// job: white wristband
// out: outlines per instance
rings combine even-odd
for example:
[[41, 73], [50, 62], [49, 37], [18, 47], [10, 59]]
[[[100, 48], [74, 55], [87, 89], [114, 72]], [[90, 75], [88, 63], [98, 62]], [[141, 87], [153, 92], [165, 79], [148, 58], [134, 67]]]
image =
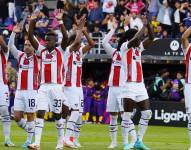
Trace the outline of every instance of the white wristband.
[[59, 25], [63, 24], [63, 21], [61, 20], [57, 22], [59, 22]]

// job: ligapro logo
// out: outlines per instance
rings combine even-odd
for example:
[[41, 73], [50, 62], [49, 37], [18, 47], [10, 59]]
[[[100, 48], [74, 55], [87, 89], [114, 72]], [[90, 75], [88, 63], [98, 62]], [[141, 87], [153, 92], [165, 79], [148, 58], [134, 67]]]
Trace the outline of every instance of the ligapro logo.
[[165, 122], [163, 123], [168, 123], [172, 121], [187, 121], [188, 119], [188, 115], [186, 114], [182, 111], [178, 111], [173, 113], [169, 112], [165, 112], [162, 108], [162, 110], [155, 110], [155, 114], [154, 119], [157, 120], [162, 120]]

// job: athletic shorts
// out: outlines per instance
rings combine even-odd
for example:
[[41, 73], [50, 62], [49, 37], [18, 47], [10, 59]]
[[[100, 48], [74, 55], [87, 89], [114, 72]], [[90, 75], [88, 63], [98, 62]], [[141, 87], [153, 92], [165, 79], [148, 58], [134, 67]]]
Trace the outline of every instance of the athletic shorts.
[[123, 99], [121, 98], [122, 94], [122, 91], [123, 87], [109, 87], [109, 89], [107, 101], [106, 111], [109, 112], [120, 112], [124, 111], [123, 104]]
[[62, 104], [68, 106], [65, 95], [63, 92], [63, 89], [61, 84], [42, 84], [39, 89], [38, 92], [37, 97], [38, 101], [37, 106], [37, 110], [44, 110], [48, 112], [48, 111], [56, 113], [61, 113], [62, 109]]
[[8, 108], [9, 104], [9, 94], [8, 85], [3, 84], [5, 83], [0, 83], [0, 106], [7, 106]]
[[27, 113], [32, 113], [36, 112], [36, 106], [38, 98], [37, 100], [36, 96], [37, 98], [37, 90], [17, 90], [16, 93], [14, 101], [14, 111], [23, 111]]
[[125, 83], [123, 90], [122, 98], [123, 96], [123, 98], [127, 98], [131, 99], [136, 102], [140, 102], [148, 99], [149, 98], [148, 95], [147, 91], [145, 87], [144, 83], [128, 82], [129, 83]]
[[83, 112], [83, 108], [84, 100], [83, 91], [82, 87], [64, 87], [64, 92], [68, 102], [70, 109], [77, 110], [78, 110], [82, 113]]

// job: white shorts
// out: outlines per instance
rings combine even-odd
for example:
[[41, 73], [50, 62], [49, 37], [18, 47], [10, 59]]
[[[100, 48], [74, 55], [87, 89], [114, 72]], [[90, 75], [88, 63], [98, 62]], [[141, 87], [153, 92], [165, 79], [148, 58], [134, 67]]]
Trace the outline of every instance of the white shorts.
[[5, 83], [0, 83], [0, 106], [7, 106], [8, 108], [9, 104], [9, 94], [8, 85], [3, 84]]
[[109, 112], [120, 112], [124, 111], [123, 105], [123, 101], [121, 97], [122, 91], [123, 88], [121, 87], [109, 87], [108, 97], [107, 100], [107, 104], [106, 111]]
[[17, 90], [16, 93], [14, 103], [14, 111], [23, 111], [27, 113], [32, 113], [36, 112], [36, 108], [37, 100], [39, 99], [36, 99], [37, 93], [37, 91], [35, 90]]
[[70, 109], [79, 110], [81, 112], [83, 112], [83, 108], [84, 100], [83, 91], [82, 87], [64, 87], [64, 92], [68, 102]]
[[56, 113], [61, 113], [62, 109], [62, 104], [68, 106], [66, 99], [66, 98], [63, 92], [62, 85], [58, 84], [45, 84], [41, 85], [38, 91], [37, 97], [38, 101], [37, 106], [37, 110], [44, 110], [48, 112], [49, 111]]
[[140, 102], [145, 100], [149, 98], [148, 95], [147, 91], [145, 87], [144, 83], [128, 82], [130, 83], [125, 83], [123, 90], [123, 92], [122, 97], [125, 98], [129, 98], [135, 101], [136, 102]]
[[185, 84], [184, 91], [185, 101], [186, 113], [191, 113], [191, 84]]

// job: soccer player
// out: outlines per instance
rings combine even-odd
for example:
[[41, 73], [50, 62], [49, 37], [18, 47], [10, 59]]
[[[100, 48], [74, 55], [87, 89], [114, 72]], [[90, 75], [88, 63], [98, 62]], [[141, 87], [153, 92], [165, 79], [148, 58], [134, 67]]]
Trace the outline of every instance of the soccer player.
[[8, 92], [8, 87], [7, 82], [8, 84], [6, 73], [6, 65], [8, 60], [9, 52], [8, 48], [4, 40], [2, 35], [0, 35], [0, 47], [1, 45], [0, 52], [0, 87], [1, 85], [0, 92], [0, 109], [0, 113], [2, 118], [2, 122], [3, 130], [5, 138], [5, 146], [10, 147], [14, 147], [15, 145], [11, 142], [10, 137], [10, 128], [11, 124], [10, 115], [8, 110], [9, 104], [9, 99], [8, 95], [9, 91]]
[[[122, 64], [124, 68], [126, 78], [125, 87], [124, 89], [123, 87], [123, 97], [125, 97], [123, 102], [124, 104], [124, 109], [123, 120], [124, 124], [130, 124], [133, 111], [134, 102], [136, 102], [137, 106], [140, 108], [141, 112], [141, 117], [139, 123], [139, 128], [137, 138], [137, 140], [134, 146], [134, 149], [150, 150], [150, 148], [146, 147], [142, 141], [148, 126], [148, 123], [152, 116], [152, 112], [150, 108], [149, 98], [144, 84], [143, 77], [141, 58], [141, 54], [143, 50], [149, 46], [153, 41], [154, 39], [152, 31], [148, 18], [147, 19], [147, 25], [149, 36], [148, 34], [148, 39], [147, 39], [142, 42], [141, 43], [141, 39], [143, 36], [145, 26], [138, 32], [137, 32], [133, 38], [129, 40], [122, 44], [121, 49], [122, 60]], [[128, 150], [130, 149], [130, 145], [128, 143], [124, 145], [124, 150]], [[126, 134], [128, 131], [130, 126], [127, 126]]]
[[184, 90], [185, 102], [186, 112], [188, 115], [188, 128], [190, 144], [190, 148], [187, 150], [191, 150], [191, 98], [190, 94], [191, 88], [191, 44], [189, 42], [189, 38], [191, 34], [191, 27], [189, 27], [183, 34], [181, 39], [182, 41], [183, 49], [185, 57], [186, 69], [186, 78]]
[[[15, 98], [14, 103], [14, 112], [15, 120], [20, 127], [26, 130], [28, 134], [26, 142], [22, 145], [23, 148], [27, 148], [30, 143], [31, 145], [34, 132], [35, 123], [34, 122], [34, 114], [36, 110], [36, 98], [39, 80], [39, 65], [37, 56], [34, 53], [34, 49], [29, 41], [30, 40], [26, 40], [24, 44], [24, 50], [23, 52], [17, 49], [14, 43], [16, 33], [20, 33], [22, 31], [21, 27], [18, 25], [13, 27], [13, 31], [11, 35], [9, 40], [8, 47], [16, 60], [17, 58], [19, 70], [18, 71], [18, 76], [17, 89]], [[24, 111], [27, 115], [27, 123], [24, 117]]]
[[[103, 44], [103, 48], [106, 50], [107, 54], [111, 56], [112, 58], [111, 70], [110, 72], [108, 84], [109, 86], [108, 98], [107, 103], [107, 107], [106, 111], [110, 113], [110, 127], [111, 143], [109, 147], [107, 147], [113, 149], [117, 147], [117, 138], [118, 124], [117, 119], [118, 121], [118, 114], [119, 112], [122, 114], [124, 110], [123, 108], [122, 97], [122, 92], [123, 84], [125, 76], [124, 71], [122, 64], [122, 57], [120, 51], [120, 46], [118, 46], [118, 49], [113, 48], [109, 43], [109, 42], [114, 34], [117, 27], [117, 23], [113, 22], [113, 27], [108, 34], [106, 34], [102, 42]], [[136, 141], [136, 133], [134, 124], [131, 120], [130, 126], [132, 127], [130, 127], [132, 139], [131, 145], [133, 146]], [[127, 135], [123, 134], [126, 132], [124, 132], [126, 125], [124, 124], [122, 124], [122, 132], [124, 143], [124, 144], [128, 143], [128, 137], [127, 139], [128, 133]], [[125, 121], [121, 122], [124, 123], [124, 122]]]
[[[66, 77], [64, 87], [64, 92], [69, 102], [71, 109], [71, 115], [67, 123], [67, 127], [65, 137], [65, 145], [72, 148], [77, 147], [81, 147], [80, 143], [78, 142], [80, 131], [80, 130], [82, 123], [83, 103], [83, 99], [84, 99], [83, 95], [83, 91], [81, 82], [82, 70], [82, 60], [85, 56], [90, 50], [94, 45], [94, 42], [90, 37], [89, 35], [83, 27], [82, 32], [83, 34], [87, 40], [87, 45], [83, 46], [81, 43], [81, 39], [78, 40], [78, 43], [74, 44], [72, 44], [75, 38], [76, 38], [76, 34], [72, 35], [69, 39], [69, 45], [66, 50], [66, 54], [67, 62], [65, 63], [66, 73]], [[75, 139], [72, 143], [70, 140], [70, 136], [74, 135]], [[73, 45], [71, 48], [71, 44]]]
[[40, 148], [40, 143], [41, 139], [42, 129], [44, 126], [44, 118], [45, 112], [49, 110], [49, 106], [51, 108], [50, 109], [53, 113], [55, 117], [56, 121], [56, 126], [58, 134], [58, 140], [57, 144], [56, 149], [61, 149], [63, 148], [64, 128], [64, 122], [61, 116], [62, 104], [66, 102], [62, 91], [63, 76], [64, 72], [64, 68], [63, 64], [64, 60], [63, 57], [65, 48], [66, 48], [68, 37], [65, 28], [63, 24], [63, 21], [61, 21], [63, 14], [63, 12], [59, 12], [56, 17], [59, 21], [60, 26], [63, 37], [60, 47], [56, 47], [57, 37], [57, 35], [52, 31], [48, 32], [45, 37], [45, 46], [40, 45], [34, 37], [33, 33], [36, 22], [37, 17], [34, 13], [31, 17], [28, 36], [29, 40], [36, 51], [37, 56], [40, 58], [40, 75], [41, 81], [37, 96], [38, 101], [37, 106], [37, 114], [35, 130], [35, 141], [34, 143], [29, 145], [28, 148], [30, 149], [39, 150]]

